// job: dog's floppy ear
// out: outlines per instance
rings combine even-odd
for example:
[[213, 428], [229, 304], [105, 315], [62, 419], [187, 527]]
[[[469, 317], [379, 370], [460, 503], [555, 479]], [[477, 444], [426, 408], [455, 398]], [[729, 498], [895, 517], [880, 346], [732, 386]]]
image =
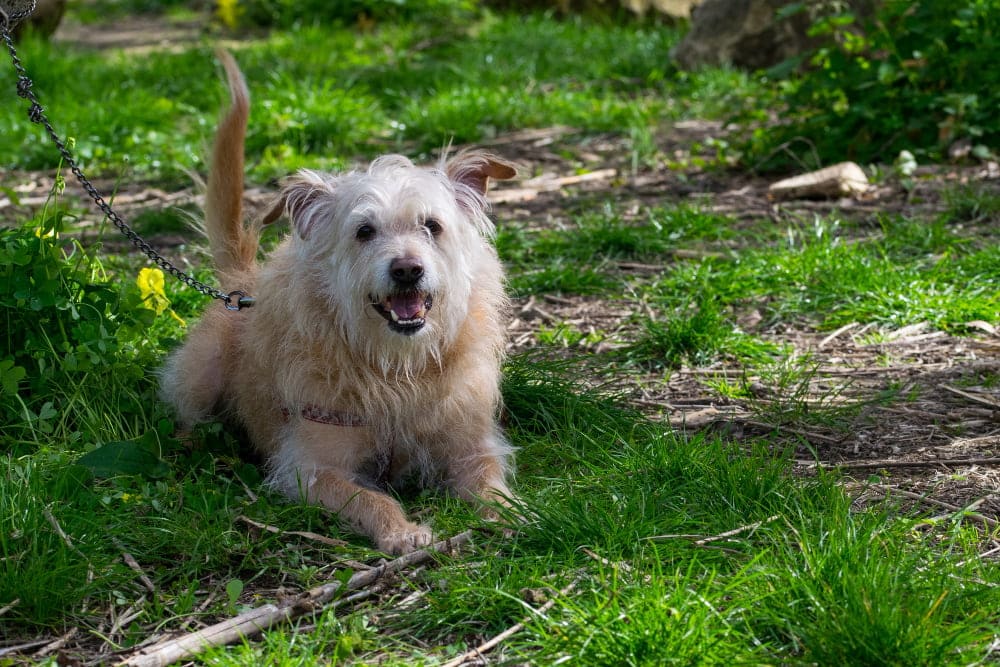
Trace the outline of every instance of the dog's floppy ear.
[[485, 197], [488, 189], [488, 182], [490, 178], [501, 180], [514, 178], [517, 172], [513, 164], [494, 155], [479, 151], [461, 151], [445, 163], [444, 170], [449, 179], [453, 182], [467, 187], [480, 197]]
[[317, 212], [315, 205], [323, 196], [333, 194], [332, 184], [319, 174], [309, 170], [302, 170], [283, 181], [280, 192], [261, 216], [261, 224], [266, 225], [275, 221], [285, 214], [289, 217], [293, 227], [300, 237], [305, 239], [316, 220]]

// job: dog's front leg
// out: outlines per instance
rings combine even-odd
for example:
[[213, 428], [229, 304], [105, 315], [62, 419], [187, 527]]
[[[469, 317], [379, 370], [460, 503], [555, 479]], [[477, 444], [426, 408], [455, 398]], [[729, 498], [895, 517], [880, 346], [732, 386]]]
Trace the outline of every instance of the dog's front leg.
[[399, 503], [388, 495], [359, 483], [359, 470], [375, 453], [374, 442], [367, 428], [314, 423], [303, 420], [292, 426], [272, 460], [272, 481], [290, 496], [321, 504], [334, 512], [351, 527], [370, 537], [380, 550], [395, 555], [406, 553], [430, 544], [432, 537], [430, 529], [409, 521]]
[[309, 492], [309, 500], [319, 503], [338, 513], [339, 517], [361, 532], [371, 537], [380, 551], [395, 555], [406, 553], [431, 544], [432, 536], [430, 528], [408, 521], [399, 503], [386, 494], [358, 485], [340, 471], [324, 470], [317, 473]]
[[509, 507], [512, 494], [506, 482], [508, 471], [508, 459], [511, 449], [499, 433], [490, 433], [473, 440], [479, 444], [472, 447], [455, 447], [450, 449], [448, 468], [448, 484], [460, 498], [472, 502], [485, 503], [482, 508], [483, 515], [488, 518], [496, 518], [496, 511], [489, 505], [498, 504]]

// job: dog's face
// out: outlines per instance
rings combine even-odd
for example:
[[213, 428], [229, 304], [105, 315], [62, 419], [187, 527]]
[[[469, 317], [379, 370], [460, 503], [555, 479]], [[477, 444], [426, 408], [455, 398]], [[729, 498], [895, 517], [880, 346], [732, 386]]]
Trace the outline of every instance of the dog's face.
[[435, 169], [419, 168], [400, 155], [378, 158], [367, 171], [337, 176], [304, 171], [289, 179], [282, 191], [283, 208], [292, 221], [300, 261], [298, 270], [308, 271], [329, 304], [330, 313], [349, 342], [378, 360], [423, 348], [432, 350], [453, 339], [467, 317], [476, 281], [499, 282], [498, 267], [488, 240], [494, 229], [486, 214], [485, 194], [488, 178], [512, 178], [514, 169], [491, 157], [476, 153], [459, 155]]

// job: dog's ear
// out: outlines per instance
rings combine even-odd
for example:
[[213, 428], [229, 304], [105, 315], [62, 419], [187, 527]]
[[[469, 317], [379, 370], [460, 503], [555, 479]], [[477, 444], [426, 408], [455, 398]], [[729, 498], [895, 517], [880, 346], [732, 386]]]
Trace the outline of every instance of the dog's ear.
[[285, 212], [286, 200], [284, 194], [280, 193], [273, 197], [260, 217], [260, 225], [266, 225], [271, 224], [280, 218]]
[[299, 237], [305, 239], [315, 222], [316, 214], [316, 204], [323, 196], [333, 194], [332, 184], [318, 173], [308, 170], [301, 170], [283, 182], [279, 193], [265, 210], [260, 220], [263, 225], [271, 224], [286, 213]]
[[501, 180], [514, 178], [517, 172], [513, 164], [494, 155], [478, 151], [464, 151], [457, 154], [446, 162], [444, 168], [445, 173], [452, 182], [466, 186], [480, 197], [485, 197], [488, 189], [488, 182], [490, 178]]

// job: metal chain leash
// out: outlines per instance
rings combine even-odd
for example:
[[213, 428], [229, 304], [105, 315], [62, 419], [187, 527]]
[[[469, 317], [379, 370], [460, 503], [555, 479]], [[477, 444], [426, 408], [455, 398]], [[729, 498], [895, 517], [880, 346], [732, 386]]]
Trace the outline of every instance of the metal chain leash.
[[223, 301], [227, 310], [236, 310], [253, 305], [254, 300], [244, 292], [239, 290], [227, 293], [203, 283], [176, 267], [145, 241], [116, 213], [82, 171], [69, 149], [52, 126], [32, 89], [33, 83], [18, 57], [10, 28], [17, 22], [27, 17], [34, 11], [37, 0], [32, 0], [24, 11], [8, 13], [0, 6], [0, 36], [5, 44], [18, 77], [17, 88], [18, 96], [29, 101], [28, 117], [33, 123], [42, 125], [57, 148], [63, 159], [88, 195], [105, 215], [133, 245], [157, 266], [186, 285], [208, 296]]

